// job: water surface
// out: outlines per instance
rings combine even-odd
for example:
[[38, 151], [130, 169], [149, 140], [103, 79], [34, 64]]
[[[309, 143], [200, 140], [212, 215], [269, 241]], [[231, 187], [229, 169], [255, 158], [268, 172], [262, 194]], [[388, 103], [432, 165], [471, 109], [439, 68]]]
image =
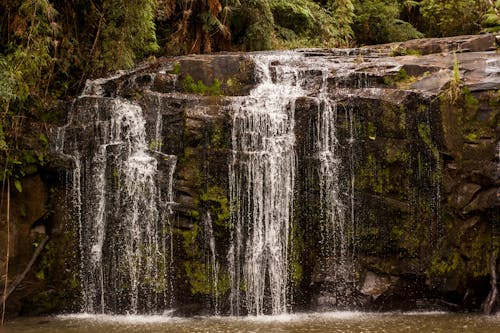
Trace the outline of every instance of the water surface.
[[177, 318], [166, 315], [162, 316], [122, 316], [92, 315], [82, 314], [51, 317], [21, 318], [8, 322], [4, 329], [0, 328], [0, 333], [92, 333], [103, 332], [108, 333], [117, 332], [130, 333], [134, 332], [149, 333], [268, 333], [414, 333], [461, 333], [465, 332], [478, 333], [500, 333], [500, 316], [490, 316], [438, 313], [400, 313], [380, 314], [353, 312], [334, 312], [330, 313], [301, 314], [236, 318], [232, 317], [209, 317]]

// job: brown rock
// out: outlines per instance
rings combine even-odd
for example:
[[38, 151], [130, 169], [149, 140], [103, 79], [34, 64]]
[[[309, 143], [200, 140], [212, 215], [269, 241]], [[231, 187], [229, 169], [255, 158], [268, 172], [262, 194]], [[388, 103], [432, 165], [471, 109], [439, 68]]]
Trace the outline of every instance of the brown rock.
[[496, 187], [480, 192], [472, 202], [463, 209], [462, 213], [466, 214], [477, 211], [482, 211], [500, 206], [500, 187]]
[[378, 275], [370, 271], [368, 271], [365, 277], [361, 290], [362, 294], [371, 296], [375, 298], [383, 294], [387, 291], [398, 282], [399, 278], [394, 276], [384, 276]]
[[472, 199], [477, 192], [481, 189], [480, 185], [472, 183], [464, 183], [466, 184], [461, 184], [451, 192], [449, 199], [450, 206], [456, 209], [461, 209], [467, 205]]

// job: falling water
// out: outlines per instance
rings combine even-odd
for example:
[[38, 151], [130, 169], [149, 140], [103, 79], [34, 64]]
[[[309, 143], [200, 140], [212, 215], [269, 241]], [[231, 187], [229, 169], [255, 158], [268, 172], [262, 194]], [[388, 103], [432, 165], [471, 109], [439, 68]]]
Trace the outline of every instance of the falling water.
[[294, 100], [301, 92], [297, 68], [285, 65], [292, 56], [284, 53], [284, 55], [264, 55], [254, 57], [258, 78], [260, 82], [250, 95], [233, 103], [233, 115], [232, 138], [233, 157], [230, 167], [230, 192], [232, 219], [234, 228], [228, 258], [230, 268], [231, 290], [231, 311], [233, 315], [240, 315], [244, 305], [249, 314], [258, 315], [268, 312], [275, 314], [287, 312], [288, 250], [289, 234], [293, 211], [294, 179], [296, 166], [294, 124]]
[[[164, 241], [170, 237], [166, 233], [172, 199], [172, 188], [171, 179], [175, 165], [175, 158], [168, 169], [167, 197], [160, 200], [162, 192], [157, 180], [159, 175], [158, 162], [148, 150], [146, 142], [145, 122], [142, 109], [139, 105], [120, 99], [105, 99], [83, 97], [82, 102], [91, 102], [95, 112], [94, 123], [86, 123], [89, 119], [78, 119], [78, 109], [73, 108], [69, 120], [82, 131], [95, 133], [93, 138], [80, 138], [76, 132], [65, 133], [66, 128], [62, 127], [58, 147], [64, 154], [72, 156], [75, 163], [73, 174], [73, 188], [76, 213], [79, 223], [81, 259], [81, 274], [83, 299], [82, 310], [88, 312], [134, 313], [155, 311], [165, 306], [168, 301], [166, 297], [168, 287], [171, 247]], [[86, 146], [80, 142], [90, 142]]]
[[335, 263], [333, 267], [334, 271], [328, 273], [334, 280], [333, 292], [335, 296], [337, 306], [345, 306], [355, 287], [353, 247], [354, 243], [354, 170], [352, 158], [352, 145], [354, 141], [352, 109], [346, 115], [346, 121], [350, 136], [347, 141], [348, 145], [349, 169], [347, 175], [341, 175], [342, 170], [341, 149], [336, 127], [338, 126], [338, 109], [336, 100], [332, 99], [327, 90], [328, 70], [322, 70], [322, 78], [320, 91], [316, 98], [317, 106], [317, 113], [315, 146], [318, 163], [320, 202], [323, 236], [323, 255], [334, 259]]
[[[319, 182], [321, 221], [324, 243], [322, 256], [335, 258], [334, 272], [329, 272], [335, 281], [335, 291], [341, 303], [350, 296], [354, 288], [353, 230], [354, 226], [354, 165], [350, 163], [348, 178], [341, 176], [341, 148], [336, 131], [338, 112], [336, 103], [328, 90], [328, 80], [331, 70], [319, 60], [301, 58], [298, 54], [284, 53], [277, 55], [266, 55], [254, 57], [260, 84], [244, 99], [234, 103], [232, 142], [233, 146], [233, 157], [230, 169], [230, 192], [232, 207], [233, 239], [229, 254], [231, 285], [231, 299], [232, 313], [238, 315], [245, 305], [248, 313], [257, 315], [267, 312], [275, 314], [287, 312], [289, 299], [287, 291], [288, 275], [288, 253], [290, 224], [293, 217], [294, 181], [296, 164], [294, 126], [295, 100], [300, 96], [314, 96], [317, 106], [317, 115], [315, 119], [314, 157], [317, 161], [317, 170]], [[353, 136], [353, 115], [350, 111], [348, 124], [350, 134], [348, 154], [352, 154]], [[311, 73], [320, 73], [319, 85], [311, 79]]]
[[215, 240], [213, 228], [213, 222], [211, 217], [210, 212], [207, 212], [203, 219], [204, 234], [205, 234], [209, 254], [208, 255], [207, 262], [208, 274], [211, 281], [212, 289], [212, 295], [214, 311], [214, 315], [220, 315], [219, 286], [218, 284], [219, 280], [219, 270], [220, 272], [219, 263], [217, 260], [217, 256]]

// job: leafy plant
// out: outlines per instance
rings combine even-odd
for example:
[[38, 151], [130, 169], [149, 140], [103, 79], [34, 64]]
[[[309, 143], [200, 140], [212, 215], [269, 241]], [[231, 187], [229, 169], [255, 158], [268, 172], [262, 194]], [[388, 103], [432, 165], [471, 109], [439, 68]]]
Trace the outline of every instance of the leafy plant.
[[399, 18], [400, 10], [400, 6], [396, 0], [357, 0], [354, 2], [355, 14], [353, 28], [357, 42], [361, 44], [374, 44], [408, 40], [423, 37], [423, 34], [416, 29], [410, 24], [404, 21]]
[[213, 80], [213, 84], [210, 86], [205, 85], [200, 79], [196, 83], [191, 75], [187, 75], [183, 81], [183, 85], [184, 91], [191, 93], [203, 95], [215, 95], [217, 96], [221, 94], [221, 86], [220, 82], [217, 78]]
[[478, 33], [481, 29], [481, 21], [488, 8], [488, 0], [421, 0], [419, 8], [426, 26], [427, 34], [439, 37], [466, 34], [473, 34]]
[[485, 15], [483, 16], [482, 21], [483, 32], [492, 33], [499, 32], [500, 30], [500, 0], [498, 0], [494, 2], [494, 0], [488, 0], [490, 4], [490, 7]]

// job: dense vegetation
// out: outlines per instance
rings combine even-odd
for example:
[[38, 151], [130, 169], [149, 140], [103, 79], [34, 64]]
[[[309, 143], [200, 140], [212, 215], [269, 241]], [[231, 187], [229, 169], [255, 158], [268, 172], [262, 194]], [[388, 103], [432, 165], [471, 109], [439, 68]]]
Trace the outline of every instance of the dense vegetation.
[[[81, 90], [87, 78], [103, 75], [108, 71], [132, 67], [136, 61], [150, 56], [170, 54], [203, 53], [225, 50], [256, 50], [278, 48], [347, 46], [398, 41], [426, 36], [445, 36], [500, 30], [500, 0], [248, 0], [1, 0], [0, 8], [0, 160], [8, 162], [4, 166], [8, 173], [22, 176], [22, 170], [16, 170], [16, 165], [26, 164], [43, 162], [43, 157], [21, 156], [16, 141], [26, 119], [47, 122], [54, 115], [48, 111], [58, 99], [74, 96]], [[38, 137], [42, 144], [46, 144], [46, 138]]]

